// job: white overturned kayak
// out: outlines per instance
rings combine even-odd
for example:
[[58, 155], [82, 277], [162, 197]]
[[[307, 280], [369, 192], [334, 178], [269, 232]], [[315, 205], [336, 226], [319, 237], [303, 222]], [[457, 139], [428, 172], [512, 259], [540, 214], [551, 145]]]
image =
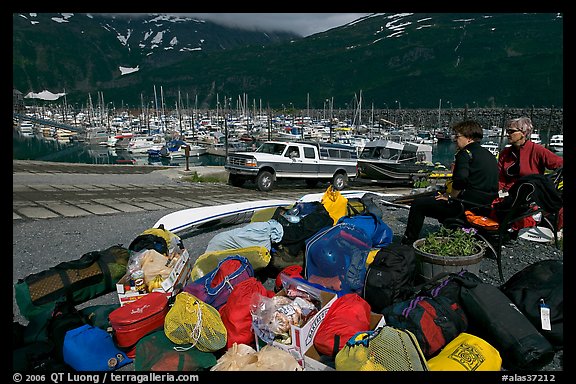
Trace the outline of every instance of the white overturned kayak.
[[168, 230], [176, 234], [179, 232], [223, 219], [239, 215], [247, 215], [259, 210], [275, 207], [292, 205], [295, 201], [287, 200], [258, 200], [239, 203], [234, 203], [215, 206], [210, 206], [186, 209], [171, 213], [159, 219], [153, 227], [157, 228], [162, 225]]
[[[350, 190], [348, 191], [340, 191], [341, 195], [347, 198], [361, 198], [364, 194], [368, 193], [375, 194], [382, 197], [398, 197], [402, 195], [396, 194], [388, 194], [380, 193], [372, 191], [358, 190]], [[320, 201], [326, 192], [322, 192], [320, 193], [308, 194], [301, 197], [297, 202], [305, 202]]]
[[[176, 234], [180, 232], [229, 218], [240, 216], [246, 217], [259, 210], [275, 207], [285, 206], [289, 206], [298, 202], [307, 202], [320, 201], [324, 195], [324, 191], [320, 193], [308, 194], [303, 196], [296, 201], [290, 200], [261, 200], [227, 204], [222, 205], [193, 208], [177, 211], [169, 214], [159, 219], [154, 226], [156, 228], [162, 225], [168, 230]], [[366, 193], [371, 193], [376, 194], [382, 197], [398, 197], [398, 194], [385, 194], [371, 191], [353, 190], [348, 191], [341, 191], [341, 194], [347, 198], [360, 198]]]

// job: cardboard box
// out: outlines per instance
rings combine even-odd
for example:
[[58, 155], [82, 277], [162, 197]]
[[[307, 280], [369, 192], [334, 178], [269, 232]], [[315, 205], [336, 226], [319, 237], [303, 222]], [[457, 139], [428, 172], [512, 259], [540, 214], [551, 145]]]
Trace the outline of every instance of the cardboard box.
[[[174, 292], [174, 288], [178, 286], [183, 286], [187, 284], [192, 267], [192, 261], [187, 250], [184, 250], [176, 262], [170, 274], [162, 283], [163, 292], [165, 292], [169, 298]], [[130, 276], [127, 272], [116, 284], [117, 292], [120, 304], [122, 306], [128, 303], [139, 299], [147, 295], [149, 293], [140, 293], [136, 291], [124, 288], [129, 285]]]
[[[301, 365], [303, 364], [303, 355], [313, 344], [314, 337], [320, 325], [324, 319], [329, 309], [337, 298], [337, 294], [321, 291], [320, 296], [321, 307], [317, 313], [308, 320], [308, 322], [300, 327], [291, 324], [291, 344], [288, 345], [273, 341], [270, 344], [286, 351], [290, 353], [298, 360]], [[267, 344], [265, 335], [253, 322], [252, 326], [254, 331], [256, 343], [256, 348], [258, 351]], [[286, 296], [285, 290], [281, 290], [277, 295]]]
[[[313, 345], [305, 352], [303, 362], [303, 367], [305, 371], [334, 371], [334, 368], [325, 364], [321, 362], [321, 356]], [[370, 330], [374, 330], [379, 327], [383, 327], [386, 323], [383, 315], [381, 314], [371, 313], [370, 318]]]

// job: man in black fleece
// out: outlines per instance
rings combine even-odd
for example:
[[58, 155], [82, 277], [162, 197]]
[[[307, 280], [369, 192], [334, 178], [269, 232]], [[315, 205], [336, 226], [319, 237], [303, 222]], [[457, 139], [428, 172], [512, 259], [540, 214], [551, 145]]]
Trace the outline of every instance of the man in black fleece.
[[468, 209], [470, 204], [487, 206], [489, 208], [493, 200], [497, 197], [498, 189], [498, 170], [496, 157], [480, 145], [483, 135], [482, 127], [475, 121], [468, 120], [460, 122], [453, 126], [454, 139], [458, 148], [455, 157], [451, 189], [443, 194], [421, 197], [414, 200], [411, 205], [406, 228], [402, 243], [411, 244], [419, 238], [425, 217], [432, 217], [441, 222], [448, 218], [456, 217], [463, 214], [462, 205], [458, 202], [450, 200], [449, 196], [465, 200], [471, 203], [464, 203], [464, 207]]

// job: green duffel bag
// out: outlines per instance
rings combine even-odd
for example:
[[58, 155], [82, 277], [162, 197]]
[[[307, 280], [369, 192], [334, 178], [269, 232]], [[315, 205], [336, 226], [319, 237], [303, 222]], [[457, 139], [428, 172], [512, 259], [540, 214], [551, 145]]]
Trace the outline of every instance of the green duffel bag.
[[56, 302], [66, 300], [74, 305], [82, 303], [108, 293], [115, 291], [117, 281], [125, 275], [130, 254], [128, 249], [120, 245], [114, 245], [106, 249], [88, 252], [76, 260], [61, 263], [44, 271], [29, 275], [23, 279], [19, 279], [15, 286], [15, 298], [22, 316], [29, 320], [39, 315], [43, 316], [53, 310]]

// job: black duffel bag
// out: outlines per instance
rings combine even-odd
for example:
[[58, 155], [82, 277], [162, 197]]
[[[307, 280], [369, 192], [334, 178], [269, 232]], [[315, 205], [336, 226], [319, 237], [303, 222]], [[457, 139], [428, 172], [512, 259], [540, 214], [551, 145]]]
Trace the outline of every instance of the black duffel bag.
[[482, 338], [492, 345], [501, 353], [503, 369], [511, 370], [538, 370], [549, 364], [553, 360], [555, 353], [554, 347], [534, 326], [530, 321], [498, 287], [490, 284], [471, 280], [464, 277], [455, 277], [454, 281], [459, 281], [462, 285], [460, 292], [460, 300], [469, 321], [467, 332]]
[[[528, 266], [515, 274], [499, 287], [504, 293], [532, 323], [549, 342], [558, 349], [563, 348], [563, 262], [559, 260], [542, 260]], [[548, 311], [549, 323], [543, 320], [544, 311]]]

